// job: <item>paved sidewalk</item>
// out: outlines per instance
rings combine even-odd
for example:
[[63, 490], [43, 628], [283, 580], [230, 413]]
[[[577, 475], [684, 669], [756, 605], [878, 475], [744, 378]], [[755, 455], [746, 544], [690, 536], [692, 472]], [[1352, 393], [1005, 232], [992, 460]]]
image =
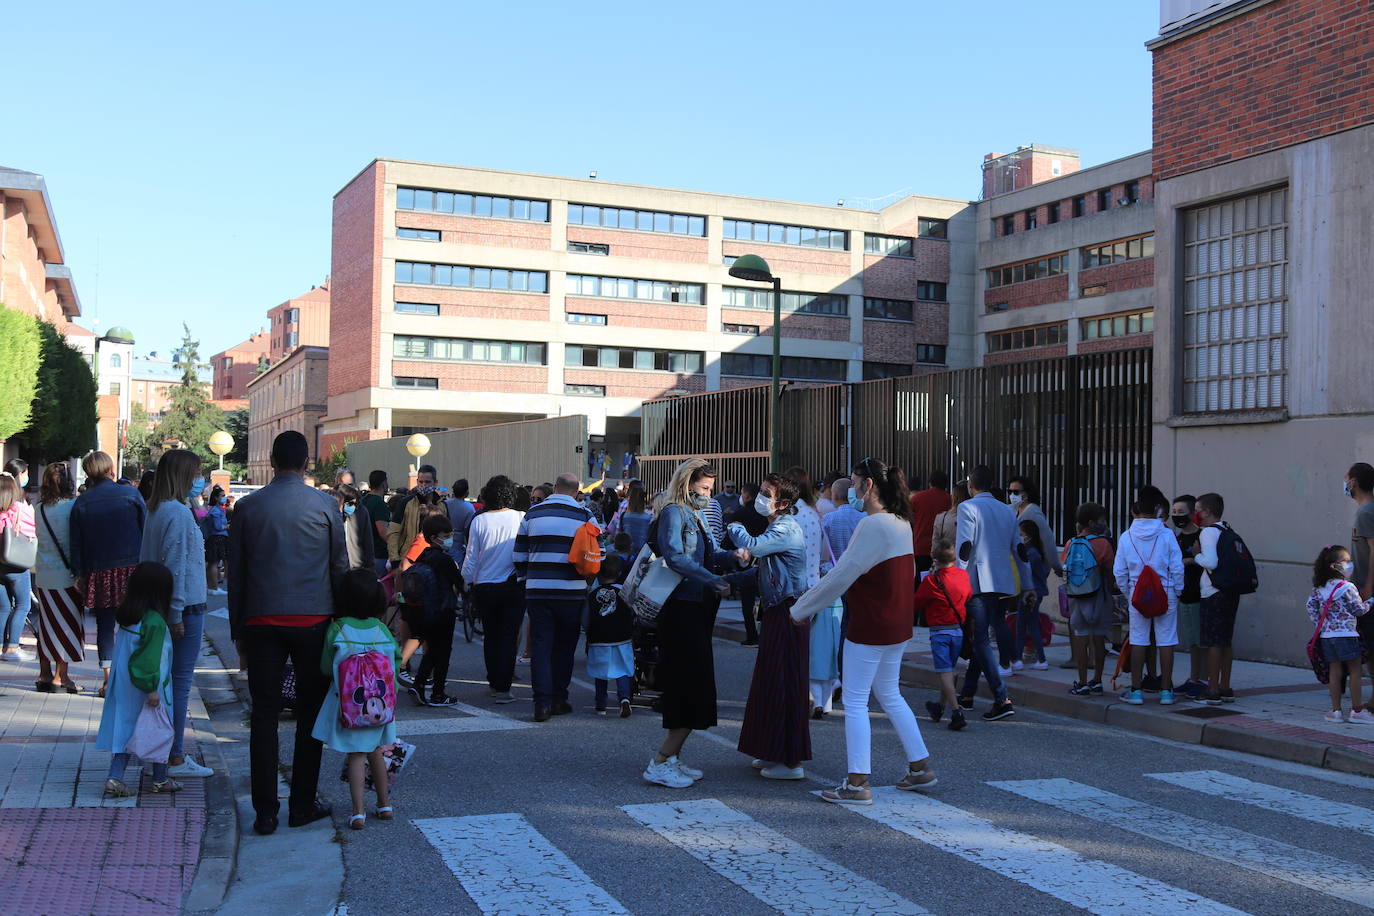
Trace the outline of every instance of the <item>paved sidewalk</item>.
[[[125, 781], [139, 793], [123, 800], [102, 798], [111, 755], [94, 748], [103, 702], [93, 694], [100, 682], [91, 617], [86, 619], [92, 628], [86, 635], [86, 661], [71, 666], [71, 677], [86, 689], [79, 695], [36, 692], [37, 663], [0, 662], [0, 890], [0, 907], [7, 916], [99, 914], [113, 916], [160, 916], [180, 913], [183, 898], [195, 879], [206, 820], [206, 780], [186, 779], [179, 794], [150, 794], [151, 766], [144, 771], [131, 762]], [[205, 722], [197, 694], [192, 690], [192, 723]], [[200, 758], [195, 732], [187, 732], [186, 753]], [[31, 639], [24, 648], [34, 651]]]
[[[1236, 660], [1231, 678], [1237, 701], [1217, 708], [1194, 703], [1180, 695], [1174, 707], [1159, 706], [1157, 695], [1146, 694], [1143, 707], [1122, 703], [1110, 685], [1117, 657], [1107, 659], [1103, 696], [1084, 698], [1069, 695], [1077, 671], [1058, 667], [1071, 656], [1067, 637], [1057, 633], [1045, 653], [1051, 669], [1043, 671], [1022, 670], [1006, 680], [1010, 699], [1018, 706], [1126, 728], [1164, 738], [1217, 747], [1374, 777], [1374, 725], [1326, 723], [1321, 717], [1329, 710], [1328, 690], [1309, 669]], [[932, 669], [927, 631], [919, 627], [905, 654], [902, 673], [905, 684], [938, 690], [939, 678]], [[716, 637], [738, 641], [744, 636], [738, 601], [724, 602], [717, 617]], [[1174, 679], [1177, 685], [1187, 680], [1189, 657], [1181, 652], [1175, 658]], [[1123, 672], [1120, 688], [1128, 686], [1128, 675]], [[1374, 688], [1366, 683], [1365, 697], [1369, 699]], [[984, 681], [979, 695], [989, 697]], [[962, 679], [963, 662], [956, 677]]]

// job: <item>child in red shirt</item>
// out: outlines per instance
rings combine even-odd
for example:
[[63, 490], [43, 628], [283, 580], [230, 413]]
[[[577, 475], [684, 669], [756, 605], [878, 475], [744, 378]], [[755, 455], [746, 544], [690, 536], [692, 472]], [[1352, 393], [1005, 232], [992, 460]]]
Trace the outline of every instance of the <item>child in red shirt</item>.
[[956, 566], [954, 546], [947, 541], [940, 541], [932, 547], [933, 570], [921, 582], [915, 596], [916, 614], [924, 612], [929, 631], [930, 643], [935, 672], [939, 674], [941, 683], [941, 702], [927, 701], [926, 706], [933, 722], [941, 721], [946, 704], [951, 708], [950, 730], [962, 730], [966, 724], [964, 713], [958, 704], [954, 683], [954, 672], [963, 644], [963, 626], [966, 616], [966, 604], [972, 594], [968, 573]]

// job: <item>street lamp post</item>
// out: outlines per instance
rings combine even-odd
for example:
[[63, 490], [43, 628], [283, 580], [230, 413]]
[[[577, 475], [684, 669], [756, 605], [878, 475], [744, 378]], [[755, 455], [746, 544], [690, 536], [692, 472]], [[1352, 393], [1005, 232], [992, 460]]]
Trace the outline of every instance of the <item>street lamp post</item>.
[[414, 487], [414, 478], [418, 473], [418, 462], [431, 450], [431, 443], [427, 436], [421, 433], [415, 433], [408, 438], [405, 444], [406, 450], [417, 460], [410, 467], [408, 483]]
[[223, 470], [224, 455], [233, 449], [234, 441], [231, 435], [227, 431], [221, 430], [212, 434], [207, 441], [207, 445], [211, 452], [219, 456], [219, 470]]
[[729, 275], [734, 278], [754, 282], [771, 283], [773, 288], [772, 363], [771, 372], [770, 427], [770, 471], [781, 471], [781, 430], [782, 424], [780, 367], [781, 315], [781, 279], [773, 275], [765, 260], [757, 255], [748, 254], [737, 257], [729, 269]]

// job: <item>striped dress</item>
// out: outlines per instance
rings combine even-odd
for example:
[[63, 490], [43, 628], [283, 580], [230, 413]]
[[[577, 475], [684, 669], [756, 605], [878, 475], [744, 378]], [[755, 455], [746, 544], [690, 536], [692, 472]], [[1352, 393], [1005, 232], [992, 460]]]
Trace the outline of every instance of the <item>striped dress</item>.
[[38, 607], [34, 628], [40, 657], [50, 662], [79, 662], [83, 660], [84, 636], [83, 601], [68, 563], [71, 557], [70, 520], [74, 499], [62, 499], [50, 504], [39, 506], [35, 513], [38, 542], [37, 561], [34, 568], [34, 586]]

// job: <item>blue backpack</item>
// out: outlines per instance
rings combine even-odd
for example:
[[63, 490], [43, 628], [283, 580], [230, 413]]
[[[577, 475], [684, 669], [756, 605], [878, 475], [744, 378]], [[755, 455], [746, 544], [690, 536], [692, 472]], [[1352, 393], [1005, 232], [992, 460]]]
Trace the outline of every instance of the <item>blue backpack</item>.
[[1090, 542], [1100, 536], [1091, 535], [1075, 537], [1070, 541], [1065, 564], [1065, 590], [1069, 597], [1086, 597], [1095, 594], [1102, 588], [1103, 582], [1101, 569], [1093, 552]]

